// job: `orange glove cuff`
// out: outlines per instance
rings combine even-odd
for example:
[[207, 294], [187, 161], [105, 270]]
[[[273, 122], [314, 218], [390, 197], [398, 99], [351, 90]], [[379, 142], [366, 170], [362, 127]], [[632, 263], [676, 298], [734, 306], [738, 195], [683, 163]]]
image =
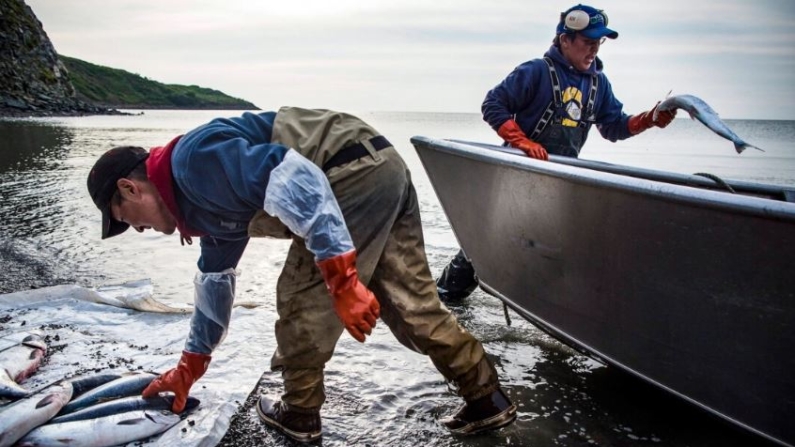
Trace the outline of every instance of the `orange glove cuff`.
[[359, 279], [355, 265], [356, 257], [356, 251], [352, 250], [342, 255], [316, 262], [324, 278], [328, 289], [332, 296], [333, 308], [347, 331], [358, 341], [364, 342], [367, 335], [371, 333], [380, 314], [380, 306], [373, 293], [364, 286]]
[[497, 131], [498, 135], [511, 145], [515, 147], [519, 144], [528, 139], [525, 134], [519, 126], [513, 119], [509, 119], [502, 124]]
[[358, 279], [358, 274], [355, 266], [356, 254], [354, 249], [340, 255], [317, 262], [319, 268], [329, 290], [333, 296], [343, 290], [351, 288]]
[[186, 404], [189, 391], [192, 386], [199, 378], [203, 376], [207, 369], [211, 360], [211, 355], [195, 353], [187, 351], [183, 351], [182, 355], [176, 367], [165, 372], [151, 382], [142, 392], [142, 396], [146, 398], [155, 396], [161, 392], [174, 392], [174, 400], [172, 404], [172, 412], [179, 413], [183, 411]]
[[628, 127], [629, 131], [632, 135], [636, 135], [652, 127], [658, 127], [663, 128], [670, 124], [676, 114], [676, 110], [659, 111], [655, 121], [655, 112], [660, 103], [658, 102], [651, 110], [631, 116], [628, 121]]
[[521, 150], [526, 153], [529, 157], [541, 160], [548, 160], [548, 154], [543, 146], [529, 139], [514, 120], [510, 119], [501, 125], [497, 132], [500, 137], [501, 137], [513, 147]]
[[195, 353], [183, 350], [182, 355], [177, 367], [179, 369], [185, 369], [192, 377], [194, 382], [203, 376], [209, 366], [211, 360], [211, 356], [206, 354]]

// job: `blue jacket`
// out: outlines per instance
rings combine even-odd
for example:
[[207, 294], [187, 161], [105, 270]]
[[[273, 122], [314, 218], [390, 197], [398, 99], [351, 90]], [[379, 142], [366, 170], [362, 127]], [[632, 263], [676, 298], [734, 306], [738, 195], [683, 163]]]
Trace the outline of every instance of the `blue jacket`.
[[[482, 105], [483, 119], [496, 131], [507, 120], [514, 119], [526, 135], [530, 135], [546, 109], [553, 100], [552, 86], [548, 68], [545, 62], [539, 58], [524, 63], [517, 67], [499, 84], [487, 93]], [[595, 104], [595, 117], [598, 129], [604, 138], [614, 142], [631, 137], [627, 123], [629, 116], [623, 112], [623, 104], [615, 98], [610, 84], [606, 76], [602, 71], [602, 62], [598, 58], [589, 68], [588, 72], [580, 72], [568, 63], [557, 47], [553, 46], [544, 54], [553, 61], [561, 83], [561, 89], [564, 93], [568, 88], [577, 89], [581, 94], [585, 103], [591, 84], [591, 77], [594, 73], [600, 79]]]
[[256, 211], [262, 209], [270, 173], [284, 158], [288, 148], [270, 143], [275, 111], [257, 114], [245, 113], [240, 117], [215, 119], [185, 134], [176, 145], [172, 155], [172, 173], [177, 189], [176, 200], [185, 220], [191, 227], [199, 232], [223, 239], [239, 239], [247, 237], [247, 226]]
[[234, 271], [249, 241], [248, 226], [260, 210], [276, 218], [294, 235], [302, 239], [306, 247], [319, 260], [329, 259], [355, 249], [350, 234], [328, 179], [320, 167], [300, 152], [302, 148], [292, 148], [273, 142], [276, 112], [246, 113], [239, 117], [215, 119], [191, 131], [163, 148], [155, 148], [157, 162], [151, 164], [150, 179], [157, 178], [156, 186], [168, 208], [175, 216], [180, 233], [201, 236], [201, 256], [197, 265], [201, 273], [195, 279], [195, 308], [185, 350], [209, 355], [223, 339], [228, 329], [236, 283]]
[[174, 199], [184, 222], [194, 235], [201, 235], [201, 257], [198, 263], [199, 269], [204, 273], [217, 272], [236, 267], [249, 240], [248, 225], [258, 211], [264, 210], [281, 221], [296, 235], [306, 240], [307, 247], [319, 259], [326, 259], [343, 253], [353, 248], [349, 233], [328, 181], [320, 168], [291, 148], [271, 142], [276, 112], [247, 113], [239, 117], [216, 119], [189, 132], [178, 140], [171, 155], [171, 174], [173, 178]]

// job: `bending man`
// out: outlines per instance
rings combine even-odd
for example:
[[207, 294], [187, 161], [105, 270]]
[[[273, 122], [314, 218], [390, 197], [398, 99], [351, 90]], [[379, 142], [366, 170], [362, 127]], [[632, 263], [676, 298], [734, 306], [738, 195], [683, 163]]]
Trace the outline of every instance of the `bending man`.
[[102, 239], [117, 235], [131, 226], [140, 233], [149, 228], [168, 235], [178, 231], [183, 239], [200, 236], [201, 251], [195, 283], [195, 310], [182, 356], [175, 368], [164, 373], [143, 392], [145, 397], [168, 391], [175, 394], [173, 411], [182, 411], [191, 386], [207, 371], [213, 350], [220, 344], [228, 329], [236, 284], [235, 269], [251, 236], [291, 237], [293, 241], [277, 285], [276, 349], [270, 366], [283, 374], [284, 393], [279, 400], [262, 395], [256, 410], [264, 423], [299, 441], [309, 442], [321, 436], [320, 408], [324, 402], [323, 371], [344, 329], [363, 343], [380, 317], [404, 346], [429, 356], [444, 378], [455, 385], [466, 403], [455, 415], [442, 419], [445, 426], [455, 433], [469, 433], [502, 427], [515, 420], [516, 408], [500, 388], [495, 369], [480, 344], [439, 301], [426, 258], [417, 197], [405, 164], [391, 144], [374, 129], [354, 116], [331, 111], [283, 108], [277, 112], [247, 113], [235, 118], [216, 119], [150, 151], [130, 146], [114, 148], [100, 157], [88, 176], [88, 189], [96, 206], [102, 211]]

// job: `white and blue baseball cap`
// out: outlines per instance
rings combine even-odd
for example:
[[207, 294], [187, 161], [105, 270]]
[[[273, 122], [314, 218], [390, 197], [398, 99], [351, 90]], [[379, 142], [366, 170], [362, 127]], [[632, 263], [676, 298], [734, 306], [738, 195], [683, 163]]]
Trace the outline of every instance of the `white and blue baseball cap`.
[[608, 18], [604, 11], [585, 5], [579, 4], [561, 13], [560, 20], [557, 27], [556, 35], [579, 33], [587, 38], [597, 40], [606, 37], [613, 39], [618, 38], [618, 33], [608, 28]]

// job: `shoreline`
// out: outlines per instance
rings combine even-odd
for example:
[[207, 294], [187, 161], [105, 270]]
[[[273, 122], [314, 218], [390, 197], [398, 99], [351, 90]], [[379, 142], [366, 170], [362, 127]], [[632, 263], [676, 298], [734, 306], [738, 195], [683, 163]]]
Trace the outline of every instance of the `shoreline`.
[[135, 115], [130, 113], [124, 112], [114, 109], [108, 109], [104, 110], [99, 108], [91, 109], [67, 109], [63, 110], [59, 109], [35, 109], [35, 110], [4, 107], [0, 107], [0, 118], [28, 118], [51, 117], [76, 117], [102, 115]]

